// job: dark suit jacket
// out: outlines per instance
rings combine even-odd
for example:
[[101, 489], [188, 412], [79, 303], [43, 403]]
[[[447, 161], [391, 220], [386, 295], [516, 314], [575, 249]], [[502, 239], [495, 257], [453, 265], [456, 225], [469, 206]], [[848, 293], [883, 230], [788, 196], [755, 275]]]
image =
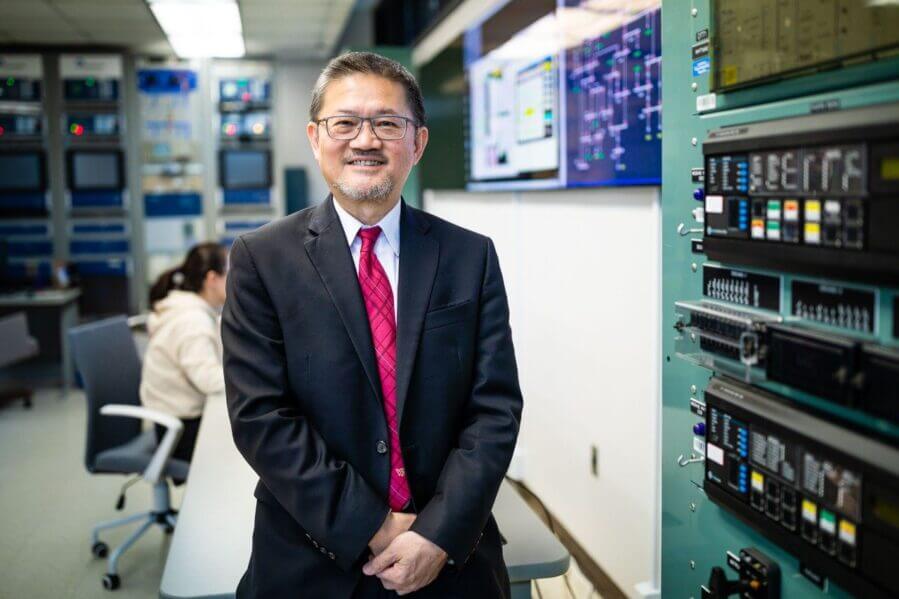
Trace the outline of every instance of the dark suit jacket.
[[[260, 477], [252, 557], [239, 594], [254, 597], [351, 597], [369, 553], [367, 544], [386, 518], [390, 460], [383, 443], [389, 440], [369, 326], [352, 257], [330, 196], [324, 203], [280, 219], [237, 239], [232, 248], [227, 298], [222, 321], [227, 397], [235, 444]], [[497, 526], [490, 512], [517, 439], [522, 402], [510, 329], [507, 299], [495, 250], [491, 240], [403, 204], [400, 222], [400, 259], [398, 285], [397, 400], [403, 456], [417, 518], [412, 529], [444, 549], [456, 565], [447, 565], [435, 582], [415, 596], [483, 598], [506, 597], [509, 586]]]

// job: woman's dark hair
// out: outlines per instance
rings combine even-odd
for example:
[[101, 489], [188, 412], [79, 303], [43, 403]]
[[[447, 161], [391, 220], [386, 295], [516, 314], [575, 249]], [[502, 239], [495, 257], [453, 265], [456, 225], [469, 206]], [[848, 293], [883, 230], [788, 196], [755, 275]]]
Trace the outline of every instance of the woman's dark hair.
[[227, 262], [227, 251], [225, 247], [212, 241], [193, 246], [186, 255], [183, 263], [162, 273], [150, 289], [149, 300], [151, 308], [159, 301], [166, 297], [172, 289], [176, 289], [198, 293], [202, 290], [203, 284], [208, 272], [213, 271], [219, 274], [225, 274]]

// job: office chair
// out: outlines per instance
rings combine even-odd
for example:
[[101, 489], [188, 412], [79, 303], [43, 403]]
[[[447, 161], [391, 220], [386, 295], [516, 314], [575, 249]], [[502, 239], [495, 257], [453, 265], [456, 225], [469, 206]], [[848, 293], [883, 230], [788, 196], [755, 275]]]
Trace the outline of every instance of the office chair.
[[[120, 586], [117, 565], [122, 554], [153, 525], [161, 526], [167, 534], [172, 532], [176, 523], [176, 511], [171, 508], [167, 477], [183, 479], [187, 477], [189, 463], [170, 457], [183, 429], [180, 419], [141, 406], [139, 396], [141, 364], [126, 317], [122, 316], [94, 322], [70, 329], [69, 333], [76, 366], [83, 378], [88, 410], [85, 466], [91, 474], [138, 475], [153, 486], [153, 509], [126, 517], [98, 524], [92, 530], [92, 552], [97, 557], [106, 557], [110, 548], [98, 538], [100, 531], [136, 522], [142, 522], [139, 528], [108, 556], [108, 573], [101, 579], [105, 589], [114, 590]], [[158, 445], [153, 430], [142, 431], [141, 419], [157, 423], [168, 429]], [[134, 480], [123, 485], [117, 509], [124, 507], [124, 491]]]
[[[17, 312], [0, 318], [0, 337], [3, 341], [0, 345], [0, 367], [9, 366], [35, 356], [39, 353], [39, 343], [29, 334], [26, 314], [23, 312]], [[23, 399], [24, 407], [29, 409], [32, 405], [32, 389], [14, 384], [0, 389], [0, 404], [19, 398]]]

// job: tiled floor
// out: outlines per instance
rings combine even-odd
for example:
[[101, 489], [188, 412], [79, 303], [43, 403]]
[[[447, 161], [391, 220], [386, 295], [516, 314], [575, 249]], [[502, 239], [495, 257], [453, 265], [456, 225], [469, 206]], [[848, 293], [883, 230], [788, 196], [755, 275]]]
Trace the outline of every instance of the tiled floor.
[[[81, 391], [61, 400], [59, 390], [49, 389], [37, 392], [32, 410], [25, 410], [17, 403], [0, 408], [0, 553], [0, 599], [80, 599], [121, 597], [130, 599], [157, 598], [170, 539], [157, 529], [152, 529], [119, 560], [122, 588], [114, 594], [102, 589], [101, 578], [105, 572], [105, 561], [93, 558], [90, 552], [90, 530], [94, 523], [147, 509], [151, 504], [149, 485], [137, 483], [128, 491], [127, 504], [123, 512], [117, 512], [114, 507], [124, 476], [92, 476], [84, 469], [83, 458], [86, 429], [85, 399]], [[599, 599], [573, 561], [565, 584], [564, 577], [541, 580], [532, 587], [532, 597], [546, 599]], [[133, 528], [125, 527], [101, 537], [112, 547], [126, 538]], [[173, 489], [172, 505], [180, 505], [182, 488]]]

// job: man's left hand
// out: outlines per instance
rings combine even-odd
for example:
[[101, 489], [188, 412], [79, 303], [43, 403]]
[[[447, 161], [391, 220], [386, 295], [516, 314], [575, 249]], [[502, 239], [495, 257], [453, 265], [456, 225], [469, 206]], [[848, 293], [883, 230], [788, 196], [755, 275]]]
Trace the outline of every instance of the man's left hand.
[[369, 561], [363, 568], [364, 575], [377, 575], [385, 589], [396, 591], [398, 595], [404, 595], [418, 590], [433, 582], [447, 561], [447, 553], [438, 546], [415, 532], [409, 531], [397, 536], [386, 549]]

